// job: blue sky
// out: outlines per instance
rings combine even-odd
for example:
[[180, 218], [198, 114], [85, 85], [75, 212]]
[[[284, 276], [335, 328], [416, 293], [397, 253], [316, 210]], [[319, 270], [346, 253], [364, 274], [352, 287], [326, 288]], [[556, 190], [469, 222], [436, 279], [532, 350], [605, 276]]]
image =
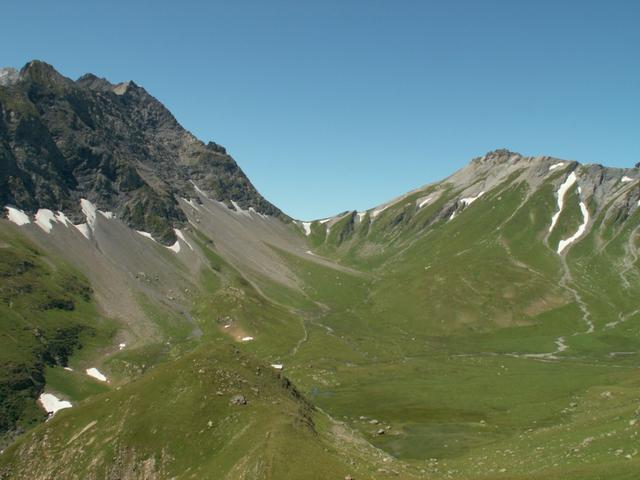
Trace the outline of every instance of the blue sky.
[[613, 166], [633, 166], [640, 158], [640, 1], [499, 1], [495, 0], [443, 1], [277, 1], [93, 1], [3, 0], [0, 36], [0, 65], [20, 67], [30, 59], [43, 59], [73, 79], [88, 71], [115, 82], [133, 79], [162, 101], [184, 126], [204, 141], [213, 140], [226, 147], [263, 195], [292, 216], [303, 219], [319, 218], [346, 210], [369, 208], [413, 188], [440, 179], [487, 151], [503, 147], [531, 155], [543, 154]]

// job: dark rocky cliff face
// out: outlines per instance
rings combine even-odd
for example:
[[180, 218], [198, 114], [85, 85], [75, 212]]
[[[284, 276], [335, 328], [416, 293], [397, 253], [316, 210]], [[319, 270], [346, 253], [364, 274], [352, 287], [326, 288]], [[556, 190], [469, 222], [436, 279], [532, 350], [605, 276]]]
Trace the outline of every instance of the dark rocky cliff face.
[[79, 198], [87, 198], [102, 210], [111, 211], [133, 228], [150, 232], [160, 241], [169, 245], [175, 240], [173, 229], [187, 221], [177, 202], [178, 197], [192, 198], [195, 184], [213, 198], [228, 204], [233, 200], [244, 209], [251, 207], [258, 212], [289, 220], [284, 214], [261, 196], [225, 149], [213, 142], [204, 144], [183, 128], [161, 103], [132, 81], [115, 85], [90, 73], [75, 81], [64, 77], [47, 63], [32, 61], [19, 72], [9, 69], [0, 70], [0, 201], [33, 213], [39, 208], [64, 211], [75, 222], [82, 222]]

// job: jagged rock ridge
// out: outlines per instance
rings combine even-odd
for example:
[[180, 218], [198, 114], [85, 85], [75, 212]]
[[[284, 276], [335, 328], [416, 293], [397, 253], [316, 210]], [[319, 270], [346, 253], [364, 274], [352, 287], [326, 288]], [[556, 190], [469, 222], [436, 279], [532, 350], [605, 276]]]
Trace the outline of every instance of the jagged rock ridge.
[[0, 201], [33, 213], [40, 208], [64, 211], [74, 221], [81, 221], [80, 198], [87, 198], [102, 210], [111, 211], [133, 228], [146, 231], [165, 244], [175, 241], [173, 229], [185, 223], [186, 219], [177, 202], [178, 197], [194, 198], [194, 183], [212, 198], [233, 207], [231, 201], [244, 209], [252, 208], [260, 213], [288, 219], [281, 211], [263, 198], [224, 148], [213, 142], [205, 144], [186, 131], [160, 102], [132, 81], [115, 85], [92, 74], [87, 74], [74, 81], [59, 74], [51, 65], [33, 60], [18, 71], [8, 68], [0, 70]]

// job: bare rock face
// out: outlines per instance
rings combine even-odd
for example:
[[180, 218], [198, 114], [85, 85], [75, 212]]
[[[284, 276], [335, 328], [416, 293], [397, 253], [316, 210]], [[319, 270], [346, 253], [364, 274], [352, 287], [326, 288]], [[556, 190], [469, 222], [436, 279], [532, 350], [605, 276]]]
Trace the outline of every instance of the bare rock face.
[[39, 208], [64, 211], [73, 220], [81, 221], [79, 198], [86, 198], [103, 210], [111, 211], [133, 228], [146, 231], [167, 245], [175, 241], [173, 229], [185, 223], [186, 219], [177, 202], [177, 197], [194, 198], [194, 184], [212, 198], [230, 205], [234, 200], [240, 207], [289, 220], [284, 214], [261, 196], [225, 149], [214, 142], [204, 144], [183, 128], [162, 104], [133, 81], [115, 85], [90, 73], [74, 81], [63, 76], [47, 63], [32, 60], [18, 72], [13, 69], [0, 69], [0, 205], [12, 204], [32, 214]]

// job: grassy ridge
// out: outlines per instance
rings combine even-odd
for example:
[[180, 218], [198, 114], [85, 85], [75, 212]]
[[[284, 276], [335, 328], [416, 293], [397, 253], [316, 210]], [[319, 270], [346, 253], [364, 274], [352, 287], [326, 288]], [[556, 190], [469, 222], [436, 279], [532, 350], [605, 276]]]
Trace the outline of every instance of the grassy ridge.
[[[251, 356], [226, 343], [206, 342], [196, 350], [175, 361], [154, 367], [146, 375], [116, 391], [97, 396], [77, 408], [61, 412], [51, 421], [39, 427], [28, 437], [14, 444], [0, 459], [0, 472], [12, 478], [102, 478], [135, 476], [144, 471], [148, 478], [288, 478], [310, 479], [343, 478], [350, 474], [360, 474], [359, 478], [375, 478], [376, 451], [345, 441], [332, 444], [339, 427], [317, 413], [286, 379]], [[241, 405], [231, 400], [238, 395], [243, 395]], [[349, 465], [348, 459], [359, 459], [360, 465]], [[53, 455], [57, 462], [47, 461]]]

